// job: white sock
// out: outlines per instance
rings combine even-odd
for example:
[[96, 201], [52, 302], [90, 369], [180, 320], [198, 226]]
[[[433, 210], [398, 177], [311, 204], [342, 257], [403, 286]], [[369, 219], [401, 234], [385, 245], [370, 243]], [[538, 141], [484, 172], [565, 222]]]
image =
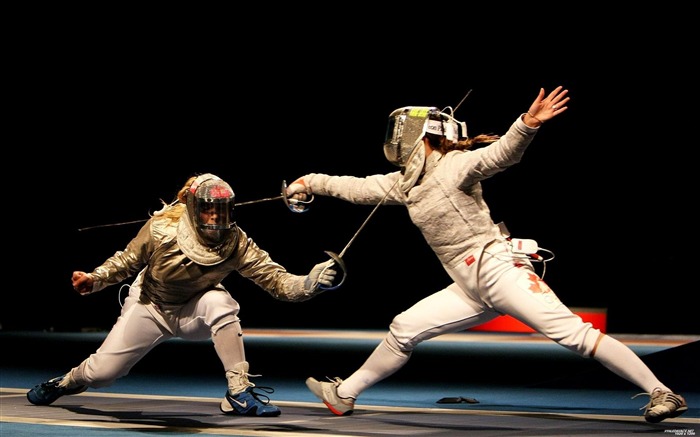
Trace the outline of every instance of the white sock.
[[619, 376], [636, 385], [646, 392], [651, 393], [655, 388], [659, 388], [663, 391], [672, 391], [662, 383], [658, 379], [643, 361], [628, 347], [619, 341], [609, 336], [605, 335], [601, 340], [593, 357], [611, 371]]
[[345, 398], [350, 397], [357, 399], [360, 393], [380, 381], [391, 375], [405, 365], [411, 354], [406, 354], [399, 351], [392, 350], [384, 339], [375, 349], [362, 366], [357, 370], [338, 387], [338, 395]]

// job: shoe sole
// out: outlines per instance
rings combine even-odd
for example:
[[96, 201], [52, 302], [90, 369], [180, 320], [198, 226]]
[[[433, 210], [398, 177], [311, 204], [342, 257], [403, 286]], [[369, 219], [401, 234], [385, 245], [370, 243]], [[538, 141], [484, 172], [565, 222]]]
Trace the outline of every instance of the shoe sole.
[[349, 416], [353, 414], [354, 410], [352, 409], [342, 412], [336, 409], [330, 404], [325, 401], [323, 401], [323, 402], [330, 411], [334, 414], [338, 416]]
[[674, 418], [679, 416], [687, 411], [687, 406], [684, 406], [679, 408], [673, 412], [666, 415], [661, 416], [655, 416], [645, 417], [646, 421], [650, 423], [658, 423], [666, 419]]
[[250, 410], [249, 409], [250, 413], [241, 413], [237, 410], [233, 408], [228, 400], [224, 399], [220, 404], [219, 410], [226, 415], [235, 416], [260, 417], [276, 417], [281, 415], [281, 410], [279, 410], [272, 412], [260, 414], [257, 414], [257, 410]]
[[88, 387], [87, 386], [78, 387], [73, 389], [66, 390], [66, 392], [49, 401], [49, 400], [38, 399], [34, 400], [31, 399], [30, 395], [35, 389], [31, 390], [26, 394], [27, 399], [31, 404], [39, 406], [45, 406], [50, 405], [54, 402], [60, 398], [64, 396], [74, 395], [82, 393], [86, 391]]
[[323, 384], [314, 378], [310, 377], [306, 379], [306, 384], [309, 389], [315, 396], [320, 399], [332, 413], [339, 416], [348, 416], [352, 414], [354, 410], [352, 408], [345, 411], [341, 411], [337, 409], [332, 405], [327, 402], [324, 398], [323, 393]]

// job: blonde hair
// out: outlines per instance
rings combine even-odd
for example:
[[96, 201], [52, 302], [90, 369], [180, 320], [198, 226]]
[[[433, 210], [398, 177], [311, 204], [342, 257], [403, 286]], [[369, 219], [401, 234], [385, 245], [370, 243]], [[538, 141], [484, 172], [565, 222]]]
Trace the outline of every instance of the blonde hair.
[[167, 203], [161, 200], [163, 205], [162, 209], [152, 214], [156, 217], [169, 220], [176, 223], [186, 210], [186, 205], [187, 193], [198, 176], [191, 176], [178, 192], [176, 198], [171, 203]]
[[497, 141], [500, 137], [499, 135], [491, 134], [480, 134], [480, 135], [455, 142], [449, 141], [444, 137], [440, 137], [439, 145], [435, 146], [432, 140], [430, 142], [431, 147], [437, 150], [443, 154], [445, 154], [453, 150], [466, 150], [477, 144], [490, 143]]

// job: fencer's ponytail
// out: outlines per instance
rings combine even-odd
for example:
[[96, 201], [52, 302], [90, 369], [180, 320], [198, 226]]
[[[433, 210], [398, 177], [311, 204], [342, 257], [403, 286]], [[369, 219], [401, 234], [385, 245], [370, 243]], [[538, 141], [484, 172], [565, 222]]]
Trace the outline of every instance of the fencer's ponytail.
[[498, 140], [500, 137], [499, 135], [489, 134], [479, 134], [479, 135], [461, 140], [456, 143], [451, 142], [447, 141], [443, 141], [440, 148], [438, 150], [444, 154], [450, 151], [455, 150], [466, 150], [477, 144], [492, 143]]
[[186, 196], [192, 185], [197, 178], [197, 176], [191, 176], [179, 191], [177, 195], [177, 200], [182, 203], [186, 203]]
[[193, 176], [192, 175], [178, 192], [175, 200], [168, 204], [163, 201], [160, 201], [164, 204], [162, 209], [152, 214], [154, 216], [175, 221], [179, 220], [186, 208], [186, 195], [197, 176]]

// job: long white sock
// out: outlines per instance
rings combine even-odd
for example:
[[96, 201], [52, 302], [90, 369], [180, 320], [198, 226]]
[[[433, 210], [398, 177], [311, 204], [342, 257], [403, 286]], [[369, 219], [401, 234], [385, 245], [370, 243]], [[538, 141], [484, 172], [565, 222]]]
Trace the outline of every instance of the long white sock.
[[672, 391], [659, 380], [642, 360], [628, 347], [619, 341], [609, 336], [604, 335], [597, 347], [594, 358], [614, 373], [632, 383], [636, 385], [647, 393], [651, 393], [656, 388], [660, 388], [664, 391]]
[[236, 364], [246, 361], [241, 329], [238, 321], [227, 325], [219, 329], [216, 333], [212, 335], [212, 339], [216, 352], [226, 371], [233, 370]]
[[362, 366], [357, 370], [338, 387], [338, 395], [345, 398], [350, 397], [357, 399], [360, 393], [380, 381], [391, 375], [404, 366], [410, 357], [410, 355], [390, 348], [386, 340], [383, 340], [375, 349]]

